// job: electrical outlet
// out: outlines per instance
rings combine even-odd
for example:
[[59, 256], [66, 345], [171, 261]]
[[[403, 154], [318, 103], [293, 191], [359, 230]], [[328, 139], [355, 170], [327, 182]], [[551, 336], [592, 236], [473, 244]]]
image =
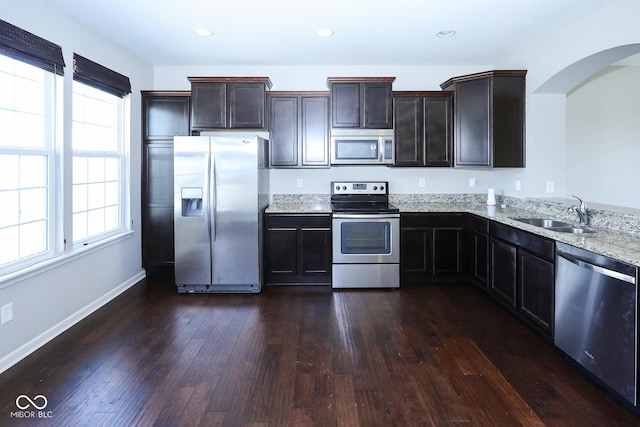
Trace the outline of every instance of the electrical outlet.
[[419, 178], [419, 187], [424, 188], [426, 184], [426, 182], [425, 178]]
[[516, 180], [515, 183], [515, 190], [517, 191], [521, 191], [521, 182], [520, 180]]
[[469, 178], [469, 187], [474, 188], [472, 187], [476, 187], [477, 183], [477, 179], [473, 177], [471, 178]]
[[0, 318], [1, 316], [0, 324], [4, 325], [12, 320], [13, 320], [13, 303], [9, 303], [1, 307], [1, 313]]
[[555, 189], [554, 186], [554, 182], [546, 182], [546, 193], [554, 193]]
[[299, 177], [296, 181], [296, 187], [299, 188], [303, 187], [303, 180], [300, 178]]

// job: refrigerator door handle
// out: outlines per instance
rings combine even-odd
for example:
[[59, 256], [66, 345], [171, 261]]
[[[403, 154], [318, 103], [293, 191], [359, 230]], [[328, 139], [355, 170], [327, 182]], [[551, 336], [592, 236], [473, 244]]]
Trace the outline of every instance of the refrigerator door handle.
[[217, 205], [217, 199], [216, 176], [216, 166], [215, 155], [212, 151], [210, 154], [210, 177], [209, 181], [210, 197], [211, 215], [210, 213], [209, 226], [210, 230], [209, 230], [212, 242], [216, 242], [216, 227]]

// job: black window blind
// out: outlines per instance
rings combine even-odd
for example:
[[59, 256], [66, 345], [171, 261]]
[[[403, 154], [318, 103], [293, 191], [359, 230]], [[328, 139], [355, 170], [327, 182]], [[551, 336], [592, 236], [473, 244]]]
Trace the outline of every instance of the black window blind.
[[40, 68], [58, 75], [64, 75], [64, 67], [65, 65], [62, 53], [62, 47], [0, 19], [0, 54], [13, 58]]
[[74, 60], [74, 70], [73, 79], [116, 96], [123, 97], [131, 92], [131, 86], [129, 78], [112, 70], [90, 60], [74, 53], [73, 62]]

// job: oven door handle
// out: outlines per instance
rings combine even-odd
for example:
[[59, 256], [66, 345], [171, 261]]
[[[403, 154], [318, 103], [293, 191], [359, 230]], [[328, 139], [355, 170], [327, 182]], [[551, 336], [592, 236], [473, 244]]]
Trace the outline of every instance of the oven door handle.
[[400, 217], [399, 213], [391, 213], [369, 214], [361, 214], [339, 213], [333, 213], [332, 217], [335, 219], [392, 219]]

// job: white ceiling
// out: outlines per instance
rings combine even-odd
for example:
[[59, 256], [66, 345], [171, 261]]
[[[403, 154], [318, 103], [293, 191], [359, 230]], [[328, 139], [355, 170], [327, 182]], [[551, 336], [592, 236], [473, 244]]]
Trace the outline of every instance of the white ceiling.
[[[589, 14], [614, 0], [211, 0], [118, 0], [98, 1], [76, 0], [44, 0], [155, 65], [465, 65], [492, 64], [501, 58], [528, 46]], [[320, 39], [314, 32], [321, 27], [331, 28], [336, 33], [330, 39]], [[198, 27], [209, 27], [215, 35], [205, 38], [196, 36], [193, 31]], [[439, 38], [434, 34], [444, 29], [454, 29], [458, 34], [449, 38]]]

